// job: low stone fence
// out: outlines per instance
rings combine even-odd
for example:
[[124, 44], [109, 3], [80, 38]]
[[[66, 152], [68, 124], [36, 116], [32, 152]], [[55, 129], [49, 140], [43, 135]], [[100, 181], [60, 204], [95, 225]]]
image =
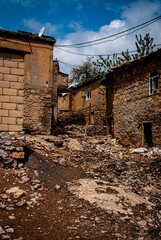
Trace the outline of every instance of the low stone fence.
[[24, 132], [15, 133], [5, 132], [1, 132], [0, 135], [0, 166], [3, 167], [8, 167], [6, 166], [12, 167], [10, 166], [17, 167], [21, 167], [25, 158], [24, 146], [25, 134]]

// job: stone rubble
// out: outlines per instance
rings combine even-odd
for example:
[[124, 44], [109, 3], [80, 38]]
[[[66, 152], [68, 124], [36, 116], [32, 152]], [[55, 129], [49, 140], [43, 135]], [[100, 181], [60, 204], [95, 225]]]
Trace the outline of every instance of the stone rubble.
[[[152, 229], [157, 232], [161, 224], [161, 215], [157, 209], [161, 207], [160, 203], [161, 193], [160, 175], [161, 171], [161, 149], [157, 148], [147, 148], [131, 149], [121, 146], [116, 139], [112, 139], [111, 136], [92, 136], [84, 135], [82, 130], [79, 132], [72, 132], [74, 127], [67, 126], [70, 130], [66, 132], [66, 135], [50, 136], [50, 140], [45, 136], [38, 136], [33, 142], [32, 138], [27, 136], [26, 141], [29, 146], [36, 150], [37, 141], [39, 141], [39, 147], [38, 151], [43, 154], [46, 153], [53, 158], [53, 162], [60, 164], [63, 168], [62, 160], [68, 163], [68, 166], [79, 167], [85, 172], [87, 178], [98, 182], [98, 187], [95, 186], [97, 194], [95, 199], [92, 200], [99, 208], [104, 209], [111, 214], [117, 214], [117, 205], [113, 208], [109, 209], [109, 203], [106, 210], [106, 202], [103, 194], [114, 197], [115, 191], [119, 193], [116, 200], [119, 207], [120, 213], [126, 215], [119, 218], [124, 222], [128, 221], [132, 224], [136, 224], [136, 228], [140, 229], [140, 238], [145, 234], [144, 231], [148, 232]], [[69, 191], [77, 196], [83, 191], [85, 191], [85, 186], [81, 186], [81, 182], [77, 181], [69, 184]], [[82, 193], [79, 198], [89, 202], [92, 201], [88, 197], [88, 190], [89, 184], [87, 184], [87, 192]], [[40, 139], [51, 142], [47, 149], [43, 141], [42, 145]], [[54, 144], [56, 140], [63, 142], [59, 146]], [[103, 205], [96, 204], [100, 196]], [[103, 188], [104, 183], [108, 185], [104, 188]], [[79, 219], [75, 220], [80, 224], [79, 223]], [[125, 202], [125, 195], [127, 199]], [[136, 203], [133, 202], [135, 198]], [[127, 190], [127, 196], [125, 194]], [[115, 202], [111, 202], [112, 205]], [[71, 229], [74, 226], [70, 226]], [[140, 212], [139, 208], [142, 209]], [[90, 188], [92, 191], [92, 186]]]
[[[71, 202], [71, 206], [73, 213], [73, 217], [69, 220], [71, 224], [68, 227], [69, 232], [75, 232], [75, 238], [67, 238], [70, 239], [90, 239], [93, 229], [95, 229], [96, 236], [107, 236], [109, 231], [108, 226], [113, 231], [111, 239], [143, 239], [152, 240], [156, 238], [148, 238], [148, 234], [155, 232], [158, 238], [161, 233], [160, 229], [161, 223], [161, 183], [160, 179], [161, 175], [161, 149], [157, 148], [151, 148], [131, 149], [121, 146], [118, 141], [110, 136], [89, 136], [84, 134], [83, 130], [73, 132], [74, 129], [78, 130], [78, 127], [71, 126], [70, 130], [66, 132], [66, 135], [50, 136], [41, 135], [37, 136], [26, 135], [23, 139], [26, 146], [46, 157], [47, 161], [51, 161], [59, 167], [67, 170], [72, 167], [81, 169], [84, 174], [84, 178], [67, 183], [68, 193]], [[14, 141], [11, 136], [3, 134], [1, 140], [5, 139], [6, 143], [5, 148], [0, 150], [1, 162], [5, 172], [4, 177], [8, 179], [12, 177], [14, 179], [12, 188], [7, 188], [0, 192], [0, 211], [6, 211], [9, 213], [8, 218], [14, 222], [17, 217], [14, 214], [14, 209], [31, 209], [39, 206], [43, 198], [41, 192], [45, 187], [41, 180], [38, 170], [34, 170], [31, 175], [28, 168], [16, 164], [15, 168], [7, 169], [3, 161], [12, 151], [16, 151], [21, 154], [22, 145], [11, 148], [10, 142]], [[7, 228], [1, 224], [0, 229], [0, 238], [5, 239], [8, 235], [11, 240], [13, 234], [17, 230], [11, 226]], [[64, 186], [60, 183], [53, 186], [54, 194], [59, 195], [63, 190]], [[62, 199], [58, 202], [57, 211], [64, 211], [63, 203], [67, 199]], [[74, 213], [82, 209], [82, 214], [74, 218]], [[131, 235], [130, 231], [134, 231], [135, 237]], [[125, 226], [129, 226], [129, 233]], [[82, 229], [82, 236], [78, 233]], [[8, 231], [5, 229], [13, 229]], [[86, 210], [83, 210], [84, 205]]]
[[[23, 162], [25, 158], [25, 154], [23, 146], [24, 146], [25, 134], [25, 132], [19, 132], [19, 134], [15, 133], [1, 132], [0, 135], [0, 166], [5, 167], [10, 166], [17, 167], [19, 161]], [[23, 166], [23, 163], [21, 163], [21, 165], [19, 167]]]
[[[11, 167], [12, 168], [3, 168], [4, 174], [4, 178], [8, 180], [12, 178], [13, 180], [12, 185], [16, 185], [15, 186], [7, 189], [4, 188], [4, 192], [0, 192], [0, 211], [5, 211], [9, 213], [8, 218], [9, 220], [14, 221], [15, 221], [16, 217], [14, 213], [15, 209], [18, 208], [23, 208], [25, 207], [27, 209], [39, 206], [39, 202], [43, 199], [40, 193], [39, 192], [43, 185], [40, 180], [35, 177], [35, 173], [29, 176], [27, 168], [22, 168], [20, 169]], [[9, 226], [0, 226], [0, 239], [14, 239], [10, 236], [15, 232], [15, 229], [12, 227], [8, 225]], [[32, 182], [34, 187], [32, 190], [25, 190]], [[17, 185], [20, 183], [21, 187]], [[20, 237], [19, 237], [18, 239], [24, 239]]]

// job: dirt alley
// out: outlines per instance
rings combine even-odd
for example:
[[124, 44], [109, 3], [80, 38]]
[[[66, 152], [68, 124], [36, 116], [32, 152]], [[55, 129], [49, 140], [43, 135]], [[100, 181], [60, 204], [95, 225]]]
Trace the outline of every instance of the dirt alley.
[[[149, 149], [143, 153], [132, 153], [132, 149], [126, 148], [118, 144], [116, 140], [106, 136], [85, 136], [79, 132], [69, 131], [66, 135], [52, 136], [26, 136], [26, 147], [27, 160], [23, 167], [19, 168], [0, 168], [0, 239], [39, 240], [48, 240], [102, 239], [110, 240], [115, 239], [128, 239], [148, 240], [161, 239], [161, 152], [157, 149]], [[7, 195], [5, 191], [13, 187], [18, 187], [24, 190], [24, 194], [18, 198]]]

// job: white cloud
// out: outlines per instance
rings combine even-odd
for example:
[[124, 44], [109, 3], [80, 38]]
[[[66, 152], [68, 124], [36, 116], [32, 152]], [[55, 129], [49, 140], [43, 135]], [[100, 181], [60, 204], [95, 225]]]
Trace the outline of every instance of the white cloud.
[[59, 27], [60, 28], [63, 26], [61, 25], [53, 25], [49, 22], [42, 24], [42, 23], [37, 21], [33, 18], [31, 19], [27, 19], [29, 20], [25, 19], [23, 20], [24, 24], [24, 26], [28, 28], [31, 31], [33, 31], [38, 34], [42, 27], [45, 27], [45, 33], [43, 34], [48, 35], [52, 35], [56, 33]]
[[117, 19], [119, 20], [115, 20], [111, 21], [109, 25], [105, 25], [100, 28], [100, 32], [104, 32], [105, 34], [105, 32], [109, 33], [107, 32], [112, 31], [119, 30], [119, 29], [124, 27], [125, 23], [124, 21]]
[[[161, 15], [161, 3], [158, 1], [153, 1], [142, 0], [129, 4], [126, 8], [122, 8], [122, 12], [121, 19], [116, 19], [110, 22], [110, 24], [102, 26], [97, 32], [93, 31], [88, 31], [84, 29], [80, 31], [79, 27], [76, 23], [72, 25], [76, 32], [65, 35], [67, 36], [63, 39], [57, 39], [57, 45], [64, 45], [77, 43], [91, 41], [97, 39], [103, 38], [116, 33], [120, 32], [156, 17]], [[94, 55], [95, 54], [108, 54], [125, 51], [127, 49], [131, 50], [135, 50], [135, 35], [141, 33], [143, 37], [146, 33], [150, 33], [151, 37], [154, 37], [156, 45], [161, 43], [161, 32], [159, 31], [161, 28], [161, 20], [130, 35], [124, 36], [123, 37], [111, 42], [107, 42], [99, 45], [94, 45], [90, 47], [82, 48], [62, 48], [62, 50], [66, 50], [71, 52]], [[66, 63], [79, 64], [86, 59], [86, 57], [72, 54], [65, 52], [55, 48], [54, 52], [54, 56]], [[66, 72], [69, 73], [70, 69], [66, 67]]]
[[159, 1], [149, 1], [141, 0], [143, 1], [139, 1], [132, 3], [130, 3], [130, 5], [125, 7], [122, 13], [122, 18], [126, 19], [130, 24], [138, 24], [141, 22], [143, 22], [152, 18], [156, 15], [158, 16], [161, 11], [161, 5]]

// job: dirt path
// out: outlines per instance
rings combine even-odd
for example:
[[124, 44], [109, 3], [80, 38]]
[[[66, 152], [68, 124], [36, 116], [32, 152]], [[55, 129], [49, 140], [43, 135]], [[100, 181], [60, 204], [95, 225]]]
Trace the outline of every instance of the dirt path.
[[[8, 234], [8, 239], [21, 240], [69, 240], [81, 239], [98, 240], [127, 239], [136, 240], [153, 240], [161, 238], [161, 211], [160, 196], [161, 192], [160, 175], [161, 168], [159, 157], [149, 158], [142, 155], [130, 155], [127, 150], [112, 143], [107, 144], [107, 140], [103, 137], [98, 139], [90, 138], [78, 138], [74, 141], [68, 138], [49, 140], [55, 142], [48, 151], [44, 149], [44, 145], [40, 147], [40, 138], [35, 144], [35, 148], [40, 149], [39, 153], [27, 150], [28, 159], [24, 169], [0, 169], [0, 225], [5, 232], [0, 238], [5, 239], [4, 236]], [[5, 191], [14, 186], [18, 186], [25, 191], [25, 195], [18, 199], [14, 199], [13, 197], [5, 196]], [[62, 155], [67, 162], [67, 167], [59, 165]], [[21, 200], [25, 200], [25, 204], [19, 208], [16, 204]], [[7, 232], [7, 226], [13, 229], [13, 233]], [[31, 179], [25, 183], [21, 180], [27, 177]], [[5, 203], [5, 207], [1, 206]]]

